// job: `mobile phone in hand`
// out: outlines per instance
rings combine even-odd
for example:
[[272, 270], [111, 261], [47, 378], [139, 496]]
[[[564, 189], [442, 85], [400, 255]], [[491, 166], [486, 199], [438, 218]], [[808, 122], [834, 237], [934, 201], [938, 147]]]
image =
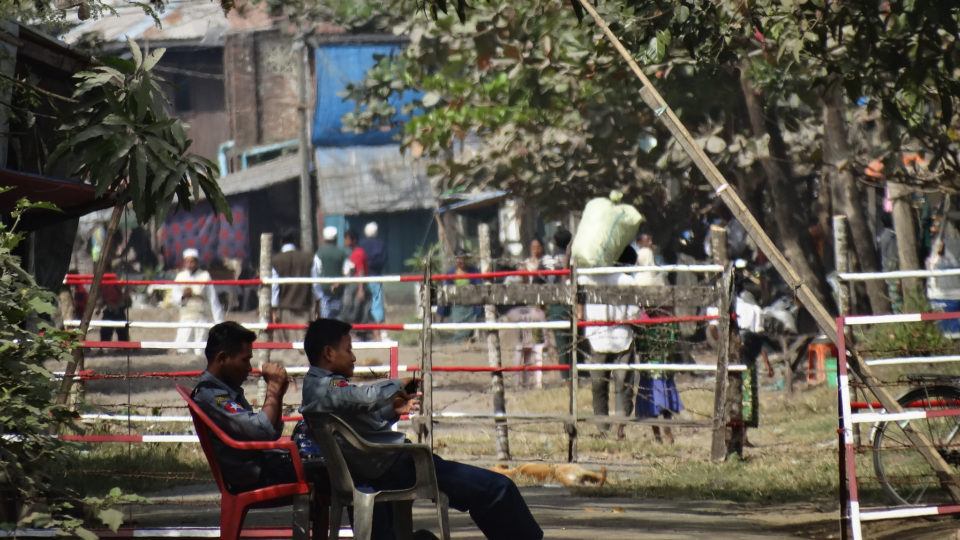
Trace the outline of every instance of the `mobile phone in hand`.
[[409, 381], [404, 388], [404, 391], [409, 395], [413, 395], [418, 392], [419, 385], [421, 380], [414, 378]]

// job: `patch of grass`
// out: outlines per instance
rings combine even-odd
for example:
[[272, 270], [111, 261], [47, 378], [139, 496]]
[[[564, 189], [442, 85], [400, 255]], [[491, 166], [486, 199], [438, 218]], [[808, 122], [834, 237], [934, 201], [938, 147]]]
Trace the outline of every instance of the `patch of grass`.
[[134, 445], [112, 444], [96, 444], [82, 450], [69, 474], [65, 470], [62, 478], [66, 486], [85, 496], [103, 497], [113, 488], [118, 487], [126, 493], [144, 493], [166, 489], [182, 485], [214, 481], [201, 449], [197, 444], [142, 443]]
[[[697, 500], [717, 499], [764, 504], [803, 501], [822, 501], [834, 505], [838, 490], [836, 389], [825, 386], [804, 389], [801, 383], [796, 393], [760, 389], [760, 428], [749, 430], [749, 439], [756, 447], [745, 449], [745, 457], [714, 464], [709, 457], [712, 430], [707, 426], [713, 406], [712, 379], [685, 376], [677, 378], [685, 408], [680, 420], [701, 422], [704, 426], [674, 428], [675, 444], [656, 444], [649, 425], [627, 424], [626, 441], [595, 437], [597, 427], [579, 423], [577, 445], [579, 463], [591, 471], [607, 466], [610, 483], [602, 488], [585, 488], [577, 492], [593, 496], [655, 497]], [[91, 445], [69, 478], [69, 484], [89, 495], [101, 495], [118, 486], [126, 492], [145, 493], [184, 484], [213, 481], [198, 445], [141, 444], [131, 445]], [[519, 461], [565, 462], [569, 440], [560, 422], [512, 422], [508, 440], [514, 464]], [[473, 463], [493, 463], [496, 452], [495, 432], [491, 423], [465, 422], [461, 424], [439, 423], [435, 432], [436, 451], [443, 457]], [[518, 391], [508, 378], [507, 410], [511, 413], [566, 413], [569, 408], [569, 389], [550, 378], [546, 389]], [[869, 452], [862, 452], [856, 460], [862, 500], [883, 496], [874, 478]], [[585, 416], [593, 413], [589, 380], [582, 380], [576, 399], [578, 413]], [[534, 480], [519, 478], [519, 485], [534, 485]], [[95, 428], [100, 434], [121, 428]], [[862, 433], [865, 441], [870, 429], [865, 426]], [[485, 387], [476, 394], [487, 398]]]
[[720, 499], [741, 502], [756, 502], [760, 503], [826, 500], [837, 496], [835, 465], [832, 460], [815, 464], [803, 463], [788, 458], [786, 466], [781, 459], [741, 459], [733, 457], [729, 462], [715, 463], [705, 460], [659, 460], [626, 479], [609, 488], [583, 488], [586, 494], [597, 496], [651, 497], [702, 500]]
[[[628, 424], [626, 441], [617, 441], [614, 437], [596, 438], [596, 427], [580, 424], [577, 444], [579, 460], [586, 468], [596, 471], [601, 466], [607, 467], [610, 486], [576, 489], [579, 494], [602, 497], [613, 496], [669, 498], [698, 500], [715, 499], [759, 503], [810, 501], [834, 502], [838, 494], [836, 389], [823, 386], [788, 395], [785, 391], [761, 391], [761, 427], [749, 430], [749, 439], [756, 447], [746, 449], [743, 460], [734, 455], [727, 462], [715, 463], [708, 458], [712, 431], [708, 427], [674, 428], [675, 445], [655, 443], [649, 426]], [[539, 460], [565, 462], [568, 438], [558, 422], [516, 424], [509, 432], [509, 441], [512, 457], [518, 461]], [[494, 454], [495, 442], [493, 430], [485, 426], [472, 429], [440, 429], [436, 435], [442, 455], [465, 460]], [[563, 386], [538, 391], [513, 392], [507, 411], [534, 413], [568, 410], [569, 391]], [[707, 423], [713, 406], [712, 381], [690, 377], [679, 384], [686, 409], [685, 420]], [[588, 381], [584, 381], [577, 397], [577, 408], [583, 416], [591, 413], [591, 395]], [[869, 482], [873, 470], [862, 465], [860, 470]], [[517, 484], [524, 485], [535, 483], [521, 477]]]
[[[929, 321], [917, 321], [854, 327], [858, 349], [869, 357], [874, 358], [894, 357], [903, 355], [916, 356], [955, 354], [956, 347], [952, 340], [943, 335], [935, 322]], [[932, 311], [926, 296], [915, 294], [908, 296], [905, 311], [909, 313], [924, 313]]]

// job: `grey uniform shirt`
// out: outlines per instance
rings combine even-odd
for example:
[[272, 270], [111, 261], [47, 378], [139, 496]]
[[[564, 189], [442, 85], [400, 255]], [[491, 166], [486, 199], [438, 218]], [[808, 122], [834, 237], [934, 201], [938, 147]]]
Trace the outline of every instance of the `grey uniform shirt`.
[[[371, 385], [359, 386], [352, 383], [343, 376], [315, 366], [310, 366], [303, 383], [303, 404], [300, 412], [323, 412], [337, 414], [363, 438], [373, 443], [401, 443], [406, 440], [403, 434], [392, 430], [392, 425], [399, 419], [393, 410], [393, 400], [403, 387], [398, 379], [380, 381]], [[353, 474], [364, 478], [375, 479], [387, 471], [397, 458], [399, 454], [387, 455], [383, 454], [369, 455], [354, 451], [347, 445], [343, 445], [343, 452]]]
[[[246, 399], [242, 388], [232, 386], [204, 370], [192, 394], [193, 398], [214, 423], [235, 439], [251, 441], [273, 441], [281, 436], [282, 428], [275, 427], [263, 412], [254, 412], [252, 407]], [[236, 450], [226, 446], [214, 436], [212, 445], [225, 481], [231, 489], [240, 489], [257, 484], [268, 453], [278, 454], [287, 454], [280, 450]]]

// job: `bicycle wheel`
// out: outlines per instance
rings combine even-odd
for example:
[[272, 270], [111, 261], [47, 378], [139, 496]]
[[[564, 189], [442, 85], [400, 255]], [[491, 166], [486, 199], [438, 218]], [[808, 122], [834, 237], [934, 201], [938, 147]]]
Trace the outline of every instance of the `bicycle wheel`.
[[[922, 455], [912, 446], [903, 430], [908, 424], [915, 430], [925, 436], [945, 460], [955, 471], [960, 472], [960, 416], [941, 416], [893, 422], [879, 422], [874, 426], [873, 441], [873, 456], [875, 471], [878, 479], [893, 503], [897, 505], [913, 505], [946, 504], [953, 502], [949, 495], [941, 486], [936, 476]], [[905, 411], [960, 409], [960, 388], [952, 386], [935, 385], [913, 388], [897, 400]]]

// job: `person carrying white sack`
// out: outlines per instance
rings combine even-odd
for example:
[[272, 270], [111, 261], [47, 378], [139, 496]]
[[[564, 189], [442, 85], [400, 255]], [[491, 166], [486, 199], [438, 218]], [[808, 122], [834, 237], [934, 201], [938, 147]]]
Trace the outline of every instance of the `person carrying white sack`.
[[[197, 323], [222, 323], [222, 309], [213, 284], [190, 284], [174, 286], [171, 293], [171, 300], [174, 305], [179, 306], [179, 323], [192, 323], [191, 326], [178, 328], [175, 341], [177, 345], [184, 345], [191, 342], [206, 344], [206, 327], [193, 326]], [[199, 252], [193, 248], [184, 249], [182, 254], [184, 269], [177, 273], [175, 277], [175, 282], [210, 281], [212, 278], [208, 271], [199, 268]], [[203, 348], [195, 348], [194, 353], [199, 355], [203, 353]], [[187, 348], [178, 348], [178, 352], [183, 353], [189, 352]]]

